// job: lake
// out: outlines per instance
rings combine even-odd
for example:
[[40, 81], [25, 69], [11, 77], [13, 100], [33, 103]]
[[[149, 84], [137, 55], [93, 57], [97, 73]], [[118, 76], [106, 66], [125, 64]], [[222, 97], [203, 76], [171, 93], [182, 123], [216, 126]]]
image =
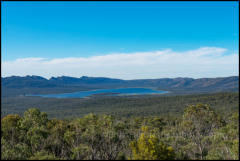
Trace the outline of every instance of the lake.
[[82, 98], [92, 96], [98, 96], [96, 95], [103, 96], [115, 96], [132, 95], [138, 95], [155, 94], [160, 94], [169, 93], [166, 91], [155, 90], [148, 88], [119, 88], [117, 89], [102, 89], [86, 91], [83, 91], [71, 93], [53, 94], [44, 94], [26, 95], [29, 96], [38, 96], [52, 98]]

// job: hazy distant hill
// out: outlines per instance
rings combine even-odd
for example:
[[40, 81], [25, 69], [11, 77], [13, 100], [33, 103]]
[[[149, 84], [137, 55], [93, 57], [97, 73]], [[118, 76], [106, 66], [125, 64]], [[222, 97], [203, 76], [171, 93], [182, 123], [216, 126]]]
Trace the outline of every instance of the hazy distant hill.
[[109, 88], [132, 87], [153, 87], [158, 89], [176, 91], [192, 91], [199, 92], [203, 91], [207, 92], [232, 91], [238, 91], [239, 87], [239, 76], [224, 77], [216, 78], [202, 78], [198, 79], [188, 78], [177, 78], [169, 79], [171, 78], [153, 79], [148, 79], [126, 80], [116, 79], [101, 77], [90, 77], [84, 76], [79, 78], [63, 76], [61, 77], [53, 77], [49, 79], [44, 78], [39, 76], [27, 76], [25, 77], [14, 76], [10, 77], [1, 78], [1, 85], [4, 90], [11, 89], [29, 89], [34, 88], [41, 89], [48, 88], [46, 89], [65, 88], [63, 89], [69, 88], [73, 88], [78, 87], [85, 90], [89, 89], [100, 88]]

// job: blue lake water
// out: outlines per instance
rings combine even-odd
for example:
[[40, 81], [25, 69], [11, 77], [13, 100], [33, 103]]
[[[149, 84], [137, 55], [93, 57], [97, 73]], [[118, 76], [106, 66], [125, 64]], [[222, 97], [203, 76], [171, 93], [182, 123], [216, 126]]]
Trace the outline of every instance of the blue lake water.
[[119, 88], [117, 89], [103, 89], [87, 91], [83, 91], [71, 93], [53, 94], [47, 94], [29, 95], [26, 96], [38, 96], [52, 98], [81, 98], [88, 97], [94, 95], [114, 96], [131, 95], [138, 95], [155, 94], [159, 94], [168, 93], [167, 91], [163, 91], [155, 90], [148, 88]]

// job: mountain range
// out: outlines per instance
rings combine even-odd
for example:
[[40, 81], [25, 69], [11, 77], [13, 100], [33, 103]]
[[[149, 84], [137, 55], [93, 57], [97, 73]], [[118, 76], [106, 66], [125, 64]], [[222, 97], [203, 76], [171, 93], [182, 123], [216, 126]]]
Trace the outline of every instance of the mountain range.
[[85, 87], [85, 90], [89, 89], [110, 88], [136, 87], [150, 87], [161, 90], [180, 91], [211, 92], [234, 91], [239, 91], [239, 76], [224, 77], [212, 78], [201, 78], [197, 79], [189, 78], [171, 78], [149, 79], [145, 79], [127, 80], [117, 79], [102, 77], [91, 77], [83, 76], [79, 78], [73, 77], [64, 76], [58, 77], [52, 77], [48, 79], [38, 76], [27, 76], [23, 77], [17, 76], [13, 76], [9, 77], [1, 77], [1, 86], [5, 89], [10, 89], [43, 88], [51, 89], [54, 88], [72, 88], [76, 87], [77, 90], [80, 87]]

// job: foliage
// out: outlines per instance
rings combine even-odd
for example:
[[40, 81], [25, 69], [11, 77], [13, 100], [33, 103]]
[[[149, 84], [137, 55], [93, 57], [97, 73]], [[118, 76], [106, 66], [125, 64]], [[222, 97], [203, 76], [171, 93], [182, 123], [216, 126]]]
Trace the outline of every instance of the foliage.
[[134, 159], [155, 160], [178, 159], [182, 160], [189, 159], [239, 159], [239, 117], [238, 112], [231, 112], [231, 115], [224, 116], [217, 112], [208, 105], [205, 104], [187, 105], [181, 118], [179, 115], [172, 115], [171, 117], [161, 116], [117, 117], [112, 115], [100, 114], [97, 115], [92, 113], [78, 118], [61, 120], [55, 118], [49, 119], [46, 113], [35, 108], [26, 110], [23, 116], [13, 114], [7, 115], [1, 119], [1, 158], [4, 160], [22, 160], [26, 159], [35, 160], [103, 160]]
[[45, 151], [39, 151], [41, 152], [36, 152], [34, 155], [29, 158], [29, 160], [60, 160], [56, 158], [53, 154], [49, 154]]
[[[224, 125], [224, 122], [219, 115], [216, 114], [214, 110], [211, 109], [208, 105], [198, 104], [196, 105], [191, 105], [186, 108], [184, 112], [182, 123], [181, 123], [183, 131], [183, 137], [191, 140], [190, 144], [195, 143], [193, 144], [197, 145], [197, 149], [193, 151], [194, 158], [199, 159], [204, 159], [204, 158], [207, 154], [207, 147], [210, 141], [211, 141], [208, 137], [213, 135], [215, 129], [220, 127]], [[191, 148], [192, 150], [192, 145]]]
[[215, 134], [211, 137], [212, 142], [211, 149], [208, 154], [207, 157], [207, 159], [221, 160], [238, 160], [239, 158], [239, 115], [236, 111], [236, 113], [233, 113], [229, 120], [228, 119], [229, 123], [227, 125], [217, 130], [216, 130]]
[[35, 107], [42, 111], [47, 112], [49, 118], [57, 118], [61, 119], [82, 117], [90, 113], [99, 114], [105, 114], [112, 115], [116, 117], [141, 117], [164, 116], [168, 117], [181, 116], [184, 112], [185, 107], [191, 104], [197, 104], [199, 103], [208, 104], [217, 112], [223, 114], [222, 116], [226, 117], [234, 111], [237, 111], [239, 108], [239, 93], [216, 93], [212, 94], [203, 94], [168, 96], [132, 96], [124, 97], [126, 96], [111, 97], [101, 96], [87, 99], [75, 98], [60, 99], [56, 98], [27, 97], [23, 96], [9, 97], [3, 97], [1, 101], [1, 117], [5, 116], [9, 114], [18, 114], [23, 116], [23, 112], [30, 108]]
[[174, 159], [174, 152], [172, 147], [168, 147], [161, 142], [159, 140], [154, 134], [149, 133], [148, 127], [147, 126], [143, 126], [142, 128], [142, 132], [138, 140], [136, 141], [132, 141], [130, 144], [130, 145], [132, 152], [132, 157], [129, 159], [134, 160], [169, 160]]

